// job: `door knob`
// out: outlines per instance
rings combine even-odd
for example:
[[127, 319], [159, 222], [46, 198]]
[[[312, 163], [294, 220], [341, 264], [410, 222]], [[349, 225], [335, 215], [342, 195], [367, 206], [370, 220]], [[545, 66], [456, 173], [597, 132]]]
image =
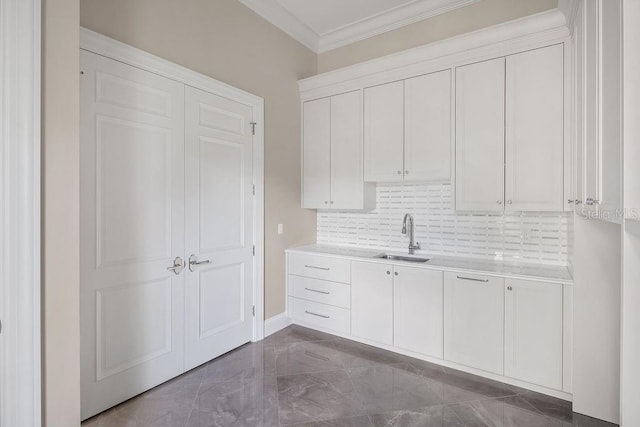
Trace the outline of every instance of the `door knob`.
[[197, 261], [197, 256], [193, 253], [189, 258], [189, 270], [193, 272], [195, 267], [199, 265], [206, 264], [210, 264], [212, 260], [209, 260]]
[[183, 270], [185, 266], [184, 263], [183, 259], [180, 257], [176, 257], [173, 262], [173, 266], [167, 268], [168, 271], [172, 271], [175, 275], [179, 275]]

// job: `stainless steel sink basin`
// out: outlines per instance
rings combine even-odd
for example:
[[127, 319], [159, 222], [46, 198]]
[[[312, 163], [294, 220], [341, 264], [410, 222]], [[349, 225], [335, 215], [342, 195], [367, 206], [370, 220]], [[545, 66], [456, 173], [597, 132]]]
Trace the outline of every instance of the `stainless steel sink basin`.
[[429, 261], [429, 259], [427, 258], [409, 256], [393, 255], [385, 254], [380, 254], [375, 256], [375, 258], [385, 259], [389, 260], [402, 261], [422, 263]]

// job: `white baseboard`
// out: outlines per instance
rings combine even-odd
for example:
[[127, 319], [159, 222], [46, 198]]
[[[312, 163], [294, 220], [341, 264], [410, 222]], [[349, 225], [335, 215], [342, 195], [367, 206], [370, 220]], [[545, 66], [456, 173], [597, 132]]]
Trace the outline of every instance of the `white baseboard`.
[[288, 317], [286, 312], [284, 312], [265, 320], [264, 325], [264, 336], [265, 338], [270, 335], [283, 329], [292, 324], [292, 320]]

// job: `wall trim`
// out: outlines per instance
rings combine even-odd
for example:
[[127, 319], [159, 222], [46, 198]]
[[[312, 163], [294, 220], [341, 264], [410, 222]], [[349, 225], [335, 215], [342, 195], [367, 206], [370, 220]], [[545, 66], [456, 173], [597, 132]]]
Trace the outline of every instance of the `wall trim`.
[[254, 139], [254, 177], [256, 188], [256, 197], [254, 207], [255, 218], [254, 227], [254, 242], [255, 246], [254, 269], [253, 304], [255, 307], [252, 340], [257, 341], [263, 339], [264, 333], [264, 124], [264, 99], [260, 97], [229, 85], [197, 72], [85, 28], [80, 28], [80, 48], [162, 76], [199, 89], [242, 102], [253, 109], [253, 120], [257, 123]]
[[3, 323], [0, 338], [0, 426], [40, 427], [42, 415], [41, 380], [41, 296], [40, 167], [41, 45], [41, 0], [0, 0], [0, 174], [0, 309], [0, 319]]
[[564, 15], [558, 8], [533, 15], [488, 27], [475, 31], [371, 60], [304, 79], [298, 81], [302, 100], [315, 99], [365, 87], [428, 73], [464, 64], [501, 56], [556, 43], [566, 42], [570, 35]]
[[271, 335], [283, 329], [292, 324], [292, 320], [288, 317], [286, 312], [283, 312], [270, 318], [265, 321], [265, 328], [264, 337]]

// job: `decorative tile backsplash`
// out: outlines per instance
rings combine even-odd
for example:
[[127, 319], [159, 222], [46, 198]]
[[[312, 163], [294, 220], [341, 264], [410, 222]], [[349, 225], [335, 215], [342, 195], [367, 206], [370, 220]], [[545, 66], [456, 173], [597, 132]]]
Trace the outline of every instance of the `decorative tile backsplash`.
[[408, 236], [401, 234], [402, 222], [405, 212], [414, 215], [416, 241], [420, 243], [423, 251], [433, 254], [561, 265], [566, 265], [568, 256], [568, 237], [572, 227], [570, 213], [526, 213], [504, 214], [455, 212], [451, 184], [378, 184], [376, 192], [377, 206], [373, 212], [347, 212], [317, 211], [317, 243], [325, 244], [354, 246], [384, 250], [407, 250]]

